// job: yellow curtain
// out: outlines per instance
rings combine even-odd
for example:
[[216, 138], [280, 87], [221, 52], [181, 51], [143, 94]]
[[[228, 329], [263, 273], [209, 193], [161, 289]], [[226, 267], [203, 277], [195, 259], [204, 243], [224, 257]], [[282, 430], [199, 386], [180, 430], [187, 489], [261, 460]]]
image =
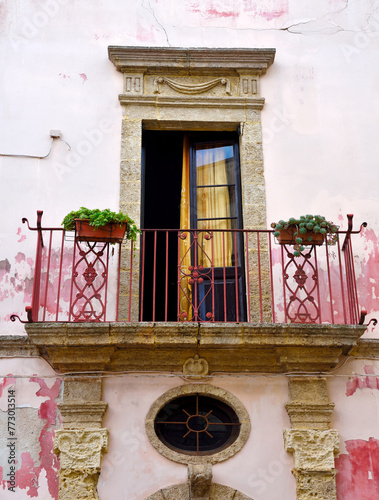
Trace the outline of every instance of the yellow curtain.
[[[192, 300], [192, 293], [191, 286], [188, 282], [188, 278], [184, 275], [189, 273], [188, 269], [191, 264], [191, 252], [190, 248], [191, 240], [190, 233], [187, 233], [186, 238], [180, 240], [179, 250], [180, 256], [180, 279], [179, 302], [179, 309], [180, 317], [189, 321], [192, 319], [192, 310], [191, 306]], [[183, 142], [182, 180], [180, 211], [180, 229], [190, 229], [190, 189], [189, 166], [189, 140], [188, 135], [185, 134]]]
[[[210, 146], [196, 151], [196, 164], [197, 186], [210, 186], [215, 185], [221, 187], [209, 187], [197, 188], [197, 218], [217, 219], [222, 218], [223, 220], [198, 221], [198, 229], [202, 230], [223, 229], [231, 229], [231, 220], [226, 218], [230, 217], [230, 199], [227, 184], [228, 184], [225, 148], [221, 147]], [[200, 246], [196, 249], [198, 265], [207, 268], [211, 267], [213, 254], [213, 267], [232, 266], [233, 237], [231, 232], [214, 232], [210, 240], [207, 232], [200, 232], [198, 241]], [[180, 240], [179, 250], [180, 264], [179, 315], [184, 320], [191, 321], [193, 316], [192, 305], [192, 288], [185, 275], [189, 273], [188, 267], [192, 265], [191, 254], [191, 238], [189, 232], [185, 238]], [[182, 181], [180, 213], [180, 229], [190, 229], [190, 177], [189, 154], [189, 137], [185, 134], [183, 144]]]
[[[197, 151], [197, 186], [203, 186], [216, 185], [221, 187], [206, 187], [197, 189], [197, 215], [198, 219], [206, 218], [213, 219], [223, 218], [223, 220], [198, 221], [198, 229], [231, 229], [231, 220], [226, 218], [230, 217], [230, 199], [227, 185], [228, 181], [226, 167], [225, 148], [221, 147], [212, 147]], [[207, 233], [203, 232], [199, 234], [199, 241], [203, 251], [199, 256], [199, 264], [209, 268], [213, 249], [213, 263], [214, 267], [220, 267], [232, 265], [233, 241], [232, 233], [228, 232], [214, 232], [211, 240], [205, 238]]]

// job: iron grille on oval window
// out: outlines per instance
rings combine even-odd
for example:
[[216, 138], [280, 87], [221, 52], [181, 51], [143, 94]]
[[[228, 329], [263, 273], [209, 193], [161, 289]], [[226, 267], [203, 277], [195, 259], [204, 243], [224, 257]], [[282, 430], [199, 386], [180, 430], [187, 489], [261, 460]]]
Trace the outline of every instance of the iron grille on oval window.
[[159, 439], [169, 448], [180, 453], [191, 455], [210, 455], [221, 451], [232, 444], [238, 438], [240, 431], [240, 423], [238, 417], [233, 409], [225, 403], [217, 399], [203, 395], [196, 394], [177, 398], [169, 402], [160, 410], [155, 419], [155, 431]]

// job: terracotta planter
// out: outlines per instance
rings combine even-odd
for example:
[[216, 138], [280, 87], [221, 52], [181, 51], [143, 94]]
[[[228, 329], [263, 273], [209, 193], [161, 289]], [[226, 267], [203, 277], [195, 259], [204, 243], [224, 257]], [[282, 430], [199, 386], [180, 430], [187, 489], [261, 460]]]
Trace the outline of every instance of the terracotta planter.
[[[297, 231], [296, 227], [291, 227], [289, 228], [280, 230], [280, 234], [277, 238], [277, 241], [281, 244], [288, 244], [292, 245], [296, 244], [296, 238], [299, 237], [303, 239], [301, 245], [321, 245], [324, 243], [326, 235], [320, 233], [316, 233], [309, 231], [303, 234], [299, 233], [295, 237], [293, 233]], [[307, 240], [311, 235], [312, 241]]]
[[127, 228], [127, 224], [126, 222], [121, 225], [112, 223], [107, 224], [98, 228], [93, 226], [89, 225], [89, 220], [75, 219], [76, 227], [76, 238], [78, 241], [101, 242], [108, 242], [113, 243], [122, 242]]

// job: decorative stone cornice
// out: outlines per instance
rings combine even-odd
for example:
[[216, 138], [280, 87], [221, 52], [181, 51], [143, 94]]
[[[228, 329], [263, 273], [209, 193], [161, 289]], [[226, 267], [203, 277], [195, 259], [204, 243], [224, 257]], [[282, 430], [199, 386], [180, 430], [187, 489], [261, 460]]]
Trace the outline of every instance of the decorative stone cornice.
[[153, 323], [32, 323], [24, 325], [32, 344], [38, 349], [40, 355], [48, 361], [56, 371], [64, 373], [90, 371], [114, 371], [135, 370], [152, 372], [167, 371], [181, 373], [184, 362], [196, 354], [208, 360], [210, 374], [217, 372], [256, 372], [285, 373], [293, 371], [326, 372], [336, 367], [341, 357], [348, 354], [365, 330], [366, 326], [356, 325], [337, 325], [263, 324], [243, 323], [239, 324]]
[[360, 339], [356, 346], [354, 346], [349, 355], [353, 357], [374, 358], [379, 358], [379, 339], [368, 339]]
[[76, 429], [81, 428], [86, 428], [90, 427], [97, 428], [101, 427], [103, 417], [108, 406], [106, 402], [101, 401], [97, 402], [85, 401], [76, 401], [72, 402], [68, 402], [58, 403], [58, 407], [62, 417], [62, 422], [65, 429], [74, 428]]
[[298, 402], [292, 402], [285, 405], [292, 425], [295, 428], [327, 429], [334, 409], [334, 403], [328, 403], [324, 405]]
[[109, 59], [113, 62], [118, 71], [129, 72], [163, 71], [168, 74], [186, 71], [194, 74], [200, 71], [233, 73], [246, 72], [257, 74], [264, 74], [273, 62], [275, 55], [275, 49], [269, 48], [255, 48], [251, 49], [245, 48], [216, 49], [206, 48], [183, 48], [161, 47], [138, 47], [108, 46]]
[[39, 353], [37, 349], [31, 342], [29, 338], [25, 335], [0, 335], [0, 357], [8, 357], [39, 356]]

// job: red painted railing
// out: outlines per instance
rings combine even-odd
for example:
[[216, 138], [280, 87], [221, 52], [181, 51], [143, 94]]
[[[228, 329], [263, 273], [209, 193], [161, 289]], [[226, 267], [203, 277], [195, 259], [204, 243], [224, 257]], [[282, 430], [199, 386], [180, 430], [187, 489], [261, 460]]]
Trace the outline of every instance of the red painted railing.
[[340, 233], [336, 246], [306, 246], [300, 257], [294, 257], [292, 245], [278, 245], [271, 230], [143, 230], [135, 249], [130, 242], [122, 244], [79, 242], [73, 233], [66, 233], [62, 228], [42, 228], [42, 212], [38, 211], [36, 227], [30, 227], [27, 219], [23, 219], [30, 229], [37, 232], [37, 243], [32, 304], [26, 308], [28, 322], [51, 322], [160, 321], [225, 322], [323, 323], [357, 324], [364, 321], [365, 310], [359, 306], [359, 295], [357, 290], [351, 236], [360, 232], [352, 230], [352, 215], [348, 215], [348, 230]]

